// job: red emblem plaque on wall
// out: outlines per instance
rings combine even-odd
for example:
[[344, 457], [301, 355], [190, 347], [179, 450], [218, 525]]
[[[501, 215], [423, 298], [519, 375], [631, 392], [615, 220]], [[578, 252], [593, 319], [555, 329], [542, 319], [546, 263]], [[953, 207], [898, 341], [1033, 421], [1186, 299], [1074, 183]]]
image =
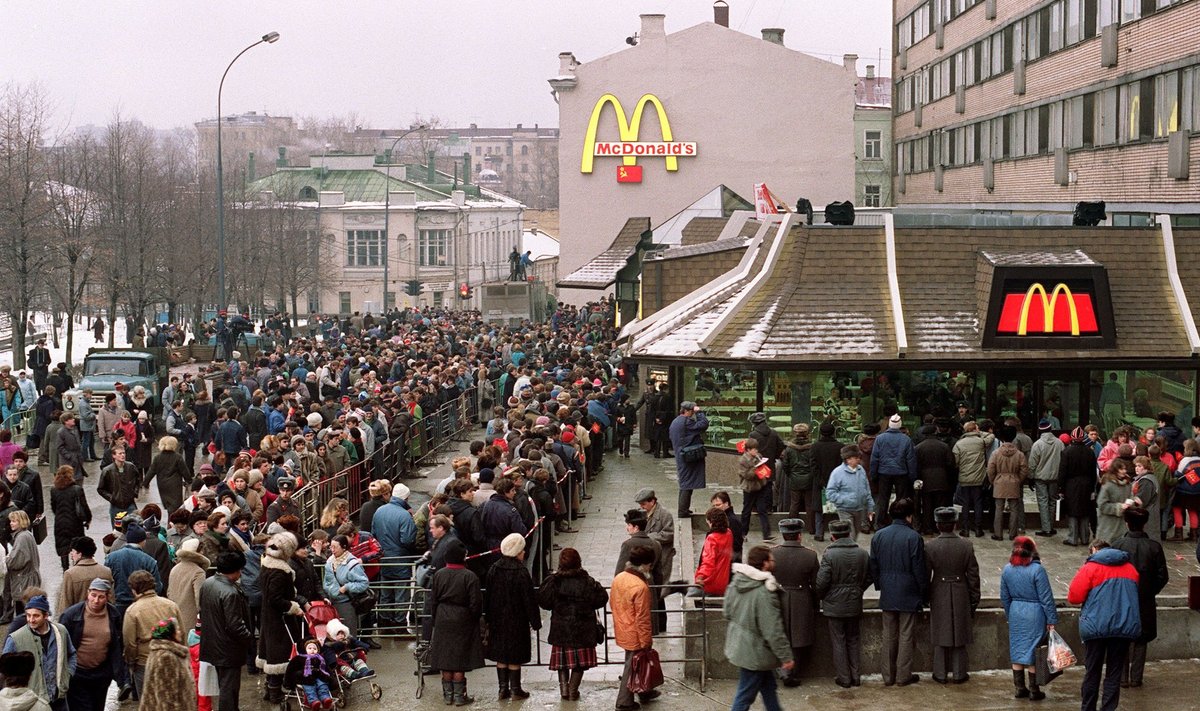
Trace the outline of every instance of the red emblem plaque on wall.
[[638, 165], [627, 166], [626, 165], [617, 166], [617, 183], [642, 183], [642, 166]]

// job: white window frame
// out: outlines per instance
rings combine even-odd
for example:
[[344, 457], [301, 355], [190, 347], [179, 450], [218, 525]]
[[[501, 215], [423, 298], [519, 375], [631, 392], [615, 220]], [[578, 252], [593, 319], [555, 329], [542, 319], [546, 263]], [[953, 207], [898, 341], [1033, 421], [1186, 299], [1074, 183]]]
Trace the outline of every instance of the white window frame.
[[447, 266], [450, 260], [450, 246], [452, 229], [420, 229], [418, 235], [418, 266], [428, 267]]
[[868, 184], [864, 186], [863, 203], [864, 207], [882, 207], [882, 186], [877, 184]]
[[[874, 130], [864, 130], [864, 150], [863, 155], [865, 159], [875, 160], [876, 159], [882, 159], [882, 130], [874, 129]], [[871, 134], [875, 134], [873, 138]]]
[[346, 230], [346, 254], [345, 267], [350, 268], [373, 268], [383, 266], [383, 254], [386, 248], [382, 235], [382, 230]]

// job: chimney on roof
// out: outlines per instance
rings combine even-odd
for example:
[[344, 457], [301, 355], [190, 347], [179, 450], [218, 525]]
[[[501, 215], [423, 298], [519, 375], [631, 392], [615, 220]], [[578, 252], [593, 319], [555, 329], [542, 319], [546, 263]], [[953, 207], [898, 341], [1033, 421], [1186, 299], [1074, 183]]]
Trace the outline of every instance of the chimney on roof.
[[436, 180], [436, 173], [435, 162], [436, 154], [434, 150], [428, 150], [427, 175], [427, 184], [433, 185]]
[[462, 154], [463, 162], [463, 171], [462, 182], [464, 186], [470, 184], [471, 180], [471, 173], [472, 159], [469, 152], [465, 152]]
[[573, 76], [578, 63], [572, 52], [560, 52], [558, 56], [560, 61], [559, 76]]
[[763, 28], [761, 32], [763, 40], [782, 46], [784, 45], [783, 38], [785, 30], [782, 28]]
[[256, 180], [256, 160], [255, 153], [251, 151], [248, 156], [247, 176], [246, 178], [247, 184]]
[[665, 14], [640, 14], [641, 24], [639, 38], [642, 42], [649, 41], [653, 41], [665, 39]]
[[723, 0], [716, 0], [713, 5], [714, 19], [715, 24], [728, 28], [729, 26], [729, 8], [728, 3]]
[[451, 194], [452, 203], [456, 206], [461, 207], [465, 205], [466, 201], [466, 193], [462, 190], [453, 190]]
[[516, 130], [521, 130], [523, 127], [521, 123], [516, 124]]
[[844, 68], [856, 74], [856, 67], [858, 58], [858, 54], [843, 54], [843, 64]]
[[286, 147], [278, 147], [278, 157], [276, 163], [276, 167], [279, 168], [287, 167], [288, 164], [286, 156]]
[[477, 124], [475, 123], [471, 123], [469, 127], [473, 130], [477, 129]]
[[870, 79], [875, 79], [875, 65], [870, 65], [870, 64], [866, 66], [866, 71], [865, 78]]

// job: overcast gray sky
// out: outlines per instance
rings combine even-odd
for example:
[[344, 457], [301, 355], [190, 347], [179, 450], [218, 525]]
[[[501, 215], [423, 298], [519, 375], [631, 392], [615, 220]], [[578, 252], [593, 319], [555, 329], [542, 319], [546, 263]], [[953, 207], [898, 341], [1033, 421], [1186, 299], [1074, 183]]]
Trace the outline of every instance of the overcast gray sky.
[[[3, 0], [0, 4], [0, 81], [40, 82], [51, 96], [60, 127], [104, 124], [116, 111], [162, 129], [186, 125], [214, 115], [218, 82], [225, 65], [240, 50], [268, 31], [281, 32], [280, 42], [255, 48], [237, 62], [225, 84], [224, 113], [258, 110], [276, 115], [319, 116], [357, 114], [365, 127], [405, 126], [416, 116], [438, 116], [447, 124], [557, 124], [557, 113], [546, 80], [557, 72], [557, 52], [573, 51], [582, 63], [624, 48], [624, 38], [639, 28], [638, 13], [665, 12], [668, 33], [712, 19], [711, 0], [363, 0], [352, 2], [297, 0], [204, 0], [200, 2]], [[890, 66], [890, 0], [730, 0], [731, 27], [756, 36], [762, 27], [784, 27], [786, 46], [840, 61], [842, 53], [858, 53], [860, 69], [882, 56], [884, 66]]]

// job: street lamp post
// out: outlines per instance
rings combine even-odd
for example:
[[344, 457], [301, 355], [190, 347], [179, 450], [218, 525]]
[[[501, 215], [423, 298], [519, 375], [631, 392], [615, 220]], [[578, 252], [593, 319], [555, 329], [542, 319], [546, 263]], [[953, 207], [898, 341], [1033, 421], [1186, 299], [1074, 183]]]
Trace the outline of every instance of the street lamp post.
[[217, 170], [216, 168], [218, 219], [218, 250], [219, 268], [218, 283], [219, 299], [217, 309], [226, 308], [225, 249], [222, 139], [222, 120], [221, 100], [224, 80], [235, 62], [248, 51], [259, 44], [277, 42], [280, 36], [278, 32], [270, 32], [262, 36], [260, 40], [248, 46], [236, 55], [226, 68], [219, 83], [217, 107]]
[[427, 125], [417, 125], [404, 132], [393, 141], [386, 154], [387, 163], [385, 167], [385, 221], [383, 233], [383, 248], [382, 252], [383, 264], [383, 293], [381, 305], [382, 312], [385, 316], [388, 312], [389, 279], [390, 245], [390, 172], [393, 152], [400, 141], [412, 133], [427, 129]]

